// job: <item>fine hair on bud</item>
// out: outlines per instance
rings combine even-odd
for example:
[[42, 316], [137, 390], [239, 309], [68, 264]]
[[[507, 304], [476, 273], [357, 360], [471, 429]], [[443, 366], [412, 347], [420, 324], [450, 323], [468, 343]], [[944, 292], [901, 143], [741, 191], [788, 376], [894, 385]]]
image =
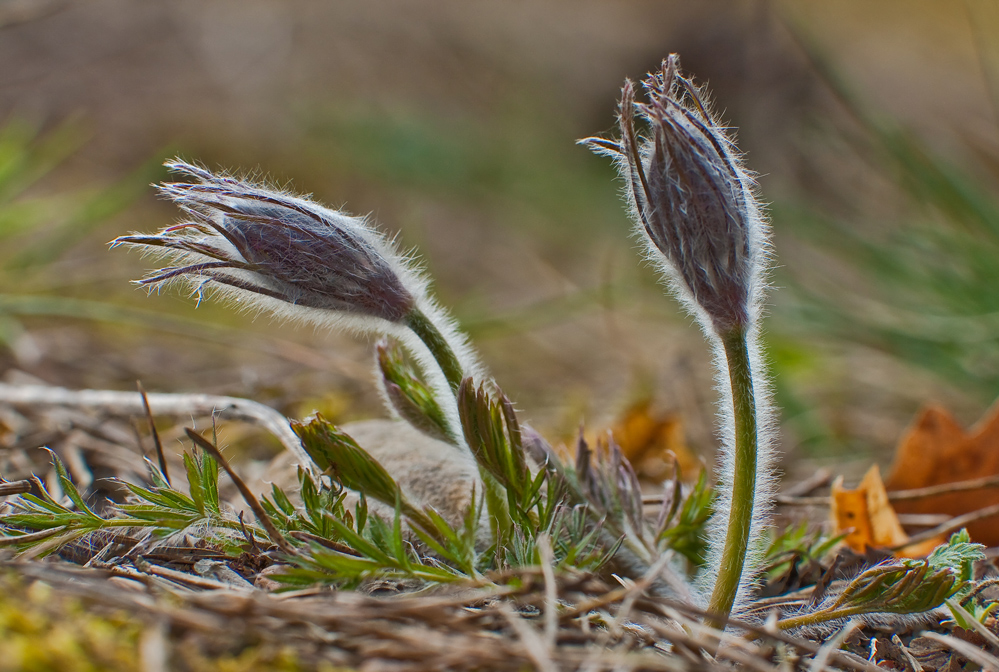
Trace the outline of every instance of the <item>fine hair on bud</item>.
[[747, 599], [762, 557], [762, 532], [770, 511], [774, 482], [773, 414], [764, 363], [759, 347], [759, 327], [770, 259], [769, 227], [756, 196], [756, 185], [728, 131], [711, 111], [706, 92], [681, 73], [678, 55], [671, 55], [642, 82], [642, 101], [631, 81], [625, 82], [618, 111], [619, 139], [589, 138], [579, 141], [597, 153], [613, 158], [624, 183], [625, 198], [649, 260], [661, 270], [671, 291], [698, 320], [713, 347], [718, 376], [720, 440], [717, 512], [711, 520], [707, 564], [698, 581], [703, 592], [711, 593], [723, 559], [734, 489], [739, 489], [736, 463], [737, 444], [749, 444], [738, 468], [752, 508], [747, 551], [743, 538], [744, 570], [732, 592], [735, 611]]
[[625, 182], [626, 200], [648, 251], [648, 258], [666, 274], [671, 289], [709, 332], [719, 332], [757, 322], [766, 283], [765, 276], [769, 261], [769, 228], [758, 203], [754, 175], [743, 167], [742, 157], [727, 131], [711, 112], [706, 93], [681, 74], [678, 55], [673, 54], [663, 62], [661, 71], [649, 75], [641, 84], [647, 95], [647, 102], [636, 101], [634, 83], [625, 81], [618, 113], [620, 140], [589, 138], [580, 141], [596, 152], [613, 158]]
[[[110, 247], [125, 245], [167, 260], [170, 265], [149, 274], [137, 284], [157, 290], [170, 283], [184, 283], [199, 302], [207, 294], [218, 295], [245, 310], [267, 312], [279, 317], [325, 327], [371, 334], [391, 334], [411, 349], [432, 385], [450, 396], [449, 387], [427, 346], [405, 325], [414, 314], [421, 314], [437, 329], [469, 376], [482, 371], [466, 338], [429, 293], [429, 281], [413, 255], [400, 253], [394, 243], [365, 219], [327, 208], [307, 198], [226, 174], [217, 174], [178, 159], [165, 163], [170, 170], [195, 181], [158, 184], [159, 194], [176, 203], [188, 218], [155, 234], [135, 233], [115, 239]], [[456, 422], [458, 409], [447, 408]]]

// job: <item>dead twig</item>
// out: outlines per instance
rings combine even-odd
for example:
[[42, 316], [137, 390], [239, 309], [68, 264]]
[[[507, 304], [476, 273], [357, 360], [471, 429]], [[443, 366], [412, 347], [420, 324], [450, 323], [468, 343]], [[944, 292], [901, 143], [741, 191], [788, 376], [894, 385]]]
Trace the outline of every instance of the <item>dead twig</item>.
[[[253, 422], [273, 434], [304, 468], [312, 468], [312, 462], [285, 416], [263, 404], [242, 398], [201, 394], [179, 394], [153, 393], [145, 395], [145, 401], [155, 415], [182, 416], [180, 417], [216, 415], [223, 418]], [[119, 415], [136, 415], [145, 413], [143, 396], [136, 392], [126, 392], [103, 390], [70, 390], [65, 388], [36, 385], [19, 386], [0, 383], [0, 402], [16, 406], [62, 406], [99, 409]]]
[[827, 496], [801, 497], [797, 497], [784, 495], [779, 495], [774, 499], [778, 505], [791, 506], [811, 506], [828, 507], [831, 502], [831, 498]]
[[783, 492], [782, 495], [788, 497], [806, 496], [813, 491], [825, 485], [829, 484], [833, 476], [833, 472], [827, 468], [820, 468], [814, 475], [793, 485]]
[[940, 495], [979, 489], [999, 487], [999, 474], [991, 476], [919, 488], [889, 492], [888, 496], [890, 501], [903, 501], [926, 498]]
[[0, 483], [0, 496], [7, 496], [21, 494], [31, 491], [31, 481], [27, 480], [17, 480], [19, 481], [5, 482]]
[[976, 521], [999, 515], [999, 504], [979, 509], [960, 516], [953, 517], [946, 523], [911, 536], [905, 543], [889, 550], [893, 550], [931, 539], [957, 531]]
[[[790, 487], [787, 491], [777, 496], [777, 503], [789, 505], [829, 505], [829, 497], [805, 497], [806, 494], [829, 483], [832, 477], [832, 471], [824, 468], [817, 471], [815, 475]], [[643, 505], [663, 504], [665, 495], [649, 495], [642, 498]]]
[[199, 576], [147, 563], [145, 566], [138, 568], [144, 573], [149, 575], [156, 576], [193, 587], [210, 590], [247, 590], [213, 579]]
[[[891, 491], [887, 493], [889, 501], [907, 501], [927, 498], [947, 494], [999, 487], [999, 475], [992, 476], [912, 489]], [[796, 496], [790, 492], [777, 496], [776, 502], [783, 505], [794, 506], [829, 506], [831, 499], [826, 496], [807, 497], [801, 496]]]
[[147, 393], [139, 380], [136, 384], [141, 397], [146, 418], [153, 442], [160, 470], [165, 480], [169, 485], [170, 481], [168, 467], [163, 448], [149, 403]]

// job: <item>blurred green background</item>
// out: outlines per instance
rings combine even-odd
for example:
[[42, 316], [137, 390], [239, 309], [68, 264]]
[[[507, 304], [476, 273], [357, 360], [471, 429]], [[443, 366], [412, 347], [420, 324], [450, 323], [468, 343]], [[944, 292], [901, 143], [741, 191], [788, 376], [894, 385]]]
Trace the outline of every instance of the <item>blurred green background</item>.
[[681, 413], [690, 443], [706, 456], [712, 451], [712, 371], [701, 336], [640, 261], [610, 165], [573, 144], [577, 138], [609, 131], [623, 78], [638, 79], [672, 51], [699, 82], [708, 82], [723, 117], [734, 127], [771, 209], [778, 261], [767, 329], [789, 472], [806, 471], [823, 459], [887, 459], [899, 433], [923, 402], [942, 401], [970, 425], [999, 394], [999, 2], [992, 0], [709, 1], [700, 3], [621, 0], [458, 1], [352, 0], [328, 3], [284, 0], [137, 3], [126, 0], [0, 0], [0, 376], [7, 381], [104, 388], [196, 391], [253, 397], [294, 415], [319, 409], [341, 421], [381, 414], [372, 384], [370, 343], [281, 325], [171, 293], [150, 297], [128, 285], [153, 263], [105, 247], [108, 240], [129, 230], [153, 231], [178, 217], [173, 207], [157, 201], [147, 184], [167, 178], [159, 163], [172, 156], [255, 174], [356, 214], [369, 214], [425, 259], [442, 300], [468, 329], [500, 384], [532, 423], [556, 439], [570, 435], [580, 423], [603, 426], [637, 398], [653, 393], [656, 407]]

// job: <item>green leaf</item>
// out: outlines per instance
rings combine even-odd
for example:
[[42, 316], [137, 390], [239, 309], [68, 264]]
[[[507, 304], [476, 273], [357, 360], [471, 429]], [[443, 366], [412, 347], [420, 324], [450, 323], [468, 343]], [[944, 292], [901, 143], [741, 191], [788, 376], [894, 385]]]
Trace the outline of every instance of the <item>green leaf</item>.
[[532, 481], [524, 456], [520, 431], [512, 405], [507, 398], [500, 393], [497, 401], [482, 384], [476, 389], [471, 378], [465, 378], [458, 392], [458, 404], [461, 421], [466, 441], [479, 465], [483, 467], [506, 489], [512, 491], [517, 502], [526, 505], [526, 495], [530, 493]]
[[91, 510], [70, 478], [64, 464], [54, 451], [47, 449], [52, 459], [52, 463], [56, 470], [62, 488], [64, 492], [74, 504], [81, 513], [95, 519], [99, 519], [96, 513]]
[[657, 536], [660, 548], [672, 550], [682, 555], [696, 568], [703, 565], [707, 548], [707, 539], [706, 526], [714, 511], [715, 492], [708, 482], [706, 471], [702, 471], [698, 479], [687, 496], [683, 500], [676, 523], [671, 527], [664, 527]]
[[292, 428], [301, 439], [306, 450], [317, 466], [329, 473], [343, 486], [394, 507], [398, 504], [403, 514], [411, 522], [433, 534], [434, 526], [424, 513], [410, 502], [400, 487], [382, 465], [355, 442], [351, 437], [317, 414], [308, 424], [292, 421]]
[[402, 494], [398, 485], [381, 464], [360, 447], [351, 437], [318, 414], [306, 424], [292, 420], [292, 427], [301, 440], [307, 452], [319, 468], [329, 473], [346, 487], [365, 494], [392, 507]]
[[191, 499], [197, 511], [203, 515], [207, 515], [206, 509], [205, 492], [202, 482], [201, 471], [195, 459], [189, 453], [184, 453], [183, 460], [186, 469]]
[[[274, 503], [275, 509], [280, 511], [287, 516], [292, 516], [296, 511], [294, 506], [280, 487], [275, 484], [272, 484], [272, 498]], [[303, 501], [304, 499], [304, 491], [303, 493]], [[308, 509], [307, 502], [306, 505]]]
[[816, 624], [867, 613], [889, 613], [912, 614], [921, 613], [937, 608], [958, 592], [962, 585], [952, 567], [934, 568], [926, 561], [905, 560], [876, 566], [866, 570], [849, 582], [839, 595], [834, 597], [820, 608], [791, 617], [778, 622], [778, 627], [786, 629]]
[[971, 581], [974, 577], [974, 562], [985, 559], [984, 545], [971, 542], [970, 536], [965, 528], [951, 536], [947, 543], [941, 545], [934, 549], [926, 559], [928, 564], [935, 569], [951, 569], [962, 582]]
[[457, 442], [451, 431], [445, 415], [433, 391], [406, 359], [403, 351], [395, 340], [383, 339], [376, 347], [378, 364], [386, 397], [398, 415], [418, 430], [431, 437], [453, 444]]
[[[218, 488], [220, 467], [213, 457], [206, 453], [200, 453], [196, 460], [200, 469], [201, 475], [201, 484], [205, 500], [205, 505], [210, 513], [217, 516], [221, 514], [219, 491]], [[213, 437], [213, 444], [217, 446], [217, 437]]]

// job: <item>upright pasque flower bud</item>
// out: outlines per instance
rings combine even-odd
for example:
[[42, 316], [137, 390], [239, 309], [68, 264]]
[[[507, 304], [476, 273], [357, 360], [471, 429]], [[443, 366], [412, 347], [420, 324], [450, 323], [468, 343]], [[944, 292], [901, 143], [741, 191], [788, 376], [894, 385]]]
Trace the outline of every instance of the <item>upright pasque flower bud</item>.
[[[717, 119], [709, 111], [704, 92], [681, 74], [675, 53], [643, 82], [648, 102], [636, 102], [632, 83], [625, 83], [619, 109], [621, 138], [617, 142], [593, 137], [582, 141], [595, 151], [613, 157], [625, 181], [632, 213], [649, 244], [649, 256], [660, 263], [676, 293], [698, 317], [713, 344], [719, 375], [721, 434], [718, 507], [709, 527], [707, 562], [700, 579], [711, 594], [707, 606], [716, 625], [745, 603], [762, 561], [758, 541], [768, 516], [773, 480], [773, 418], [758, 342], [764, 267], [768, 252], [767, 227], [755, 198], [753, 178], [741, 165], [741, 156]], [[645, 135], [636, 129], [635, 116], [645, 122]]]
[[[591, 138], [581, 141], [597, 152], [614, 157], [625, 180], [634, 215], [649, 241], [665, 258], [664, 268], [673, 279], [675, 288], [720, 334], [748, 324], [757, 298], [752, 295], [765, 243], [765, 231], [753, 194], [753, 182], [726, 131], [708, 109], [703, 92], [680, 74], [678, 57], [674, 54], [664, 61], [660, 72], [649, 75], [643, 83], [648, 102], [636, 102], [632, 82], [625, 83], [619, 108], [620, 141]], [[635, 114], [647, 125], [647, 136], [636, 130]]]
[[[265, 297], [296, 306], [351, 315], [377, 318], [396, 323], [404, 321], [415, 306], [415, 297], [401, 279], [400, 259], [385, 238], [362, 221], [319, 206], [313, 202], [208, 171], [180, 161], [166, 163], [171, 170], [197, 179], [198, 183], [172, 183], [159, 185], [160, 192], [190, 214], [191, 220], [166, 228], [154, 235], [134, 234], [117, 238], [111, 246], [125, 245], [163, 252], [175, 265], [154, 272], [139, 283], [154, 287], [175, 279], [186, 279], [199, 294], [205, 286], [224, 291], [239, 299]], [[280, 303], [269, 307], [280, 310]]]

